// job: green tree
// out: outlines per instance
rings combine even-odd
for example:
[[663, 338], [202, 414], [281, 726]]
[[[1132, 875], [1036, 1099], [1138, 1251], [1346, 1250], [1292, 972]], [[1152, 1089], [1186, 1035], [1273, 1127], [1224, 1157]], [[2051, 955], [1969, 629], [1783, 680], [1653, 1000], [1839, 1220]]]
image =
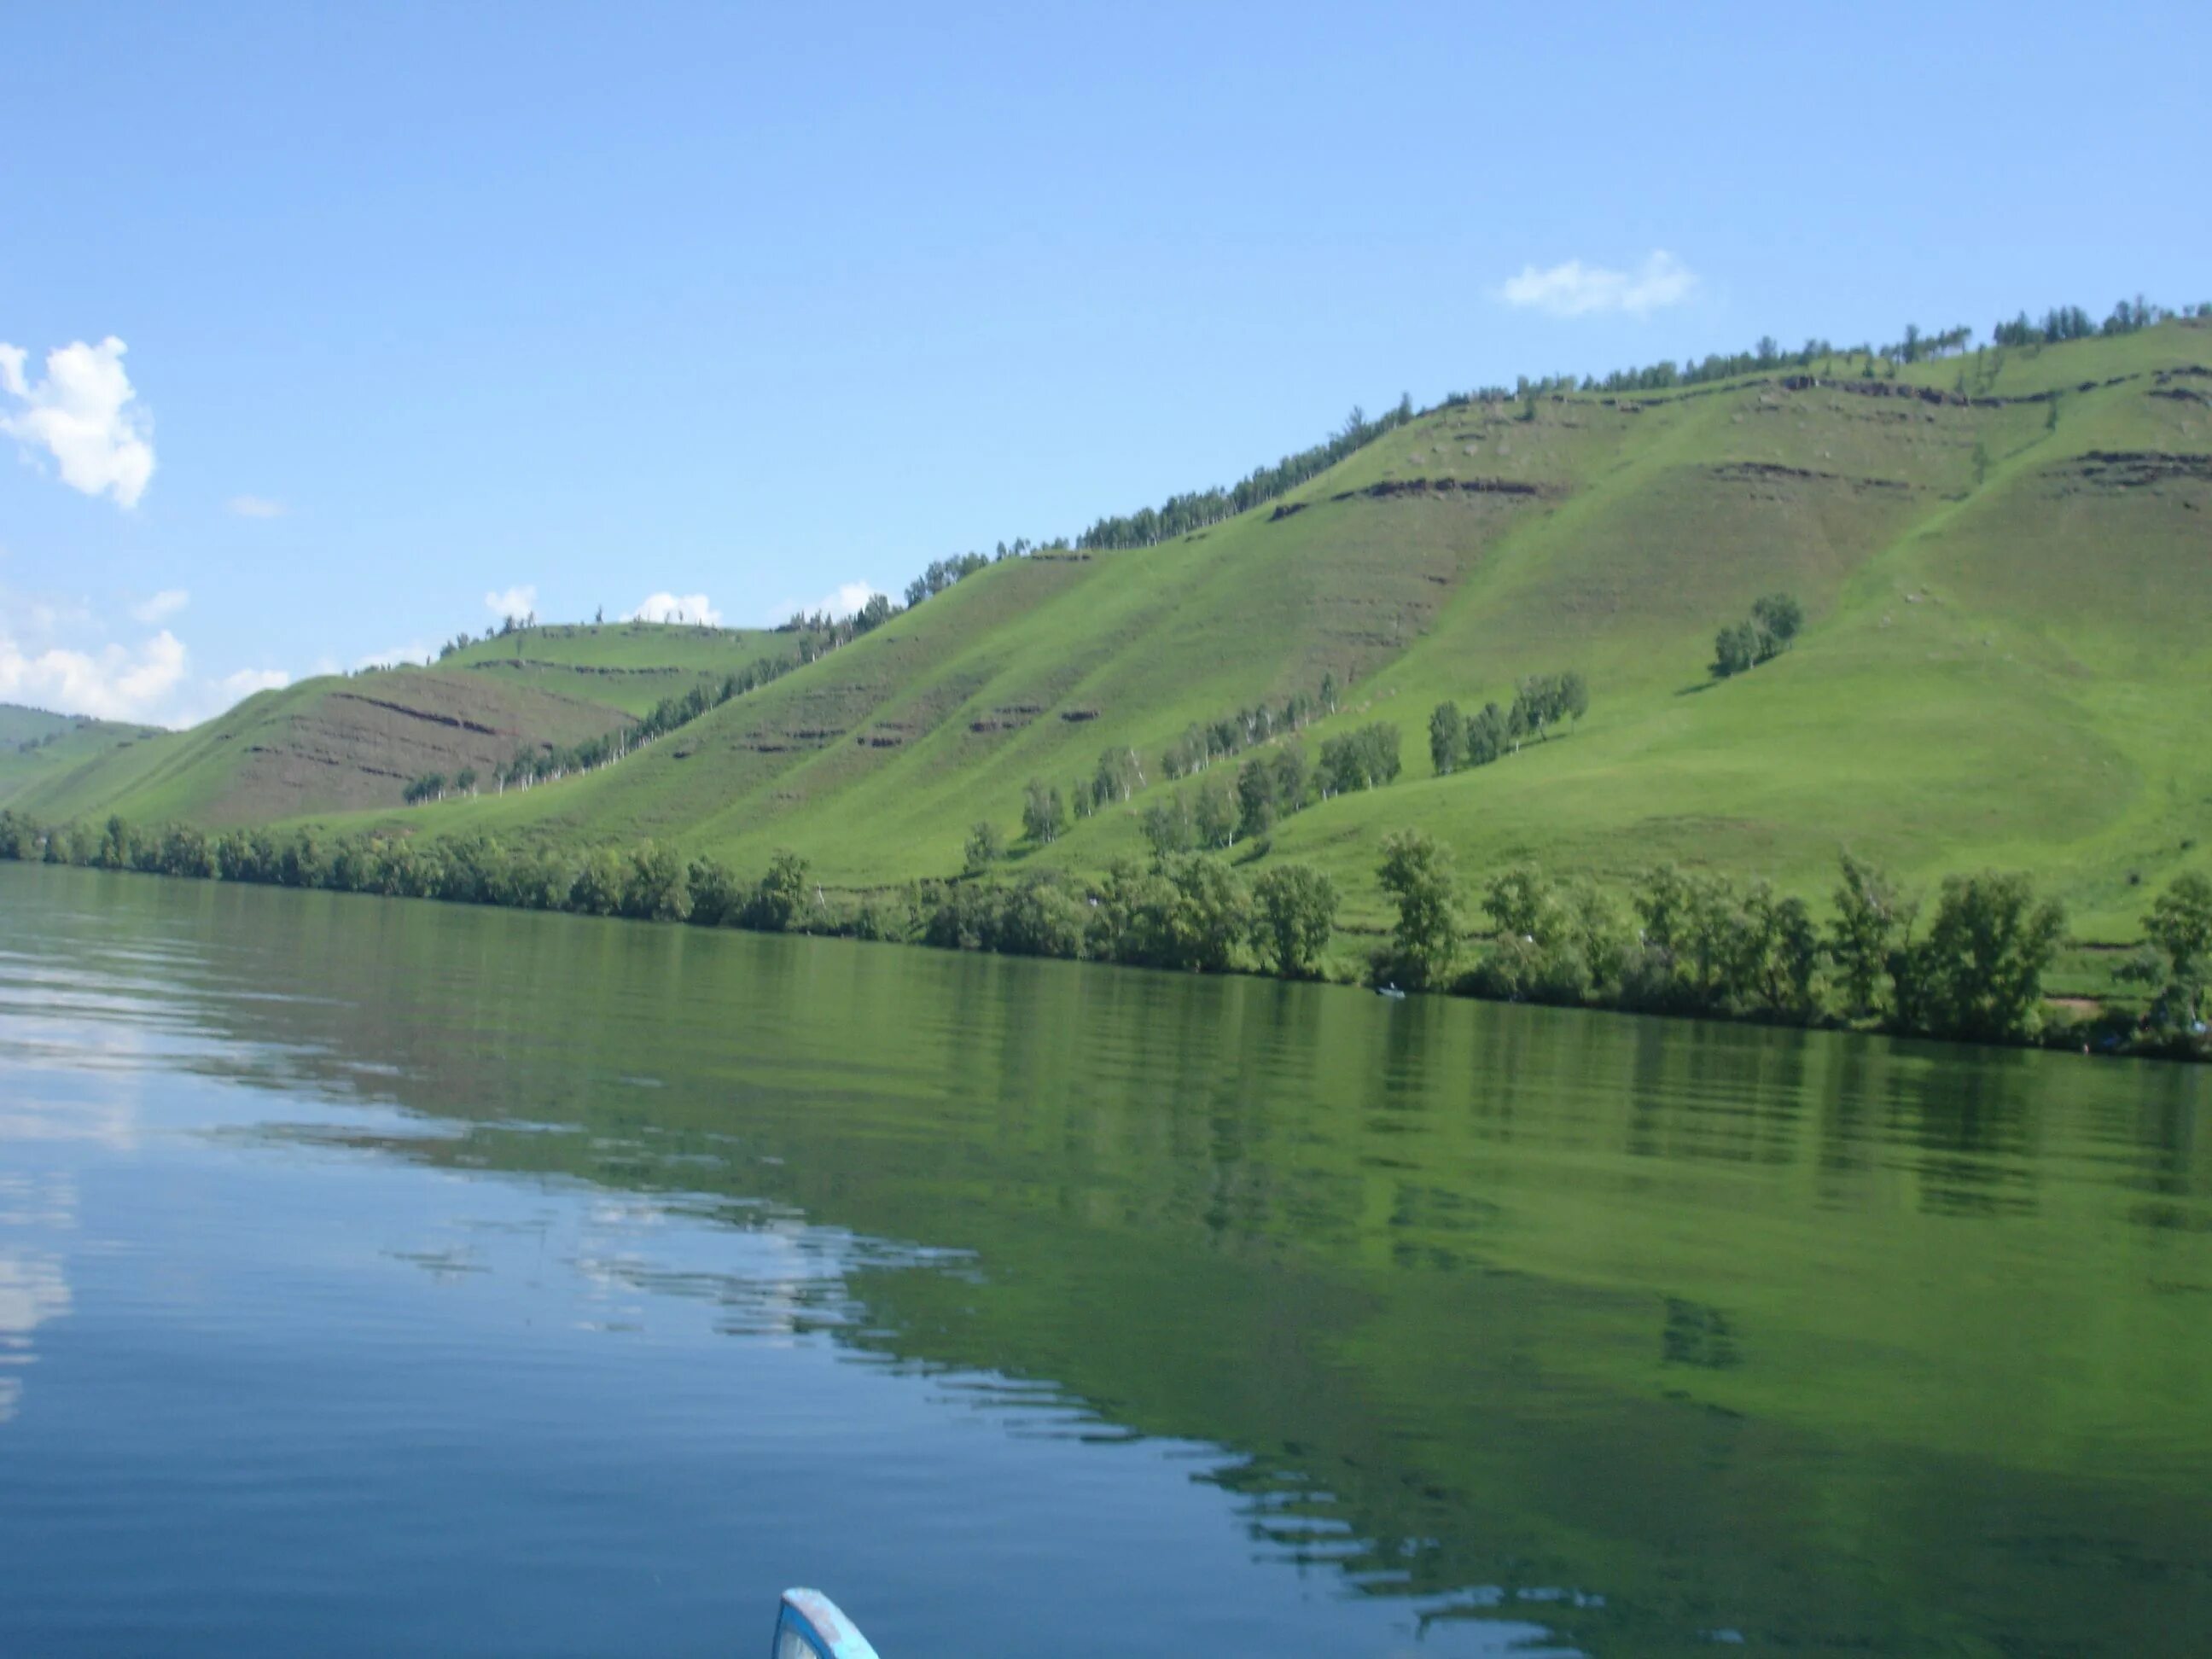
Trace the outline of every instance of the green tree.
[[988, 927], [984, 941], [988, 948], [1009, 954], [1073, 959], [1084, 955], [1088, 920], [1087, 908], [1049, 872], [1035, 875], [999, 895], [1000, 903]]
[[1547, 936], [1553, 930], [1553, 912], [1557, 903], [1552, 884], [1535, 866], [1521, 865], [1497, 874], [1486, 886], [1484, 904], [1496, 927], [1504, 934], [1530, 939]]
[[1504, 754], [1510, 739], [1510, 725], [1505, 711], [1495, 702], [1486, 703], [1482, 710], [1466, 722], [1465, 751], [1468, 766], [1478, 767], [1492, 763]]
[[1559, 714], [1578, 724], [1588, 710], [1589, 697], [1587, 678], [1578, 669], [1568, 669], [1557, 677]]
[[1856, 1017], [1880, 1012], [1881, 987], [1899, 969], [1898, 952], [1907, 945], [1917, 907], [1905, 898], [1882, 870], [1845, 852], [1840, 857], [1841, 878], [1833, 896], [1836, 915], [1829, 927], [1829, 949], [1846, 1003], [1845, 1012]]
[[1749, 622], [1739, 622], [1723, 628], [1717, 635], [1711, 672], [1717, 678], [1725, 678], [1747, 672], [1758, 661], [1759, 641], [1757, 631]]
[[1771, 657], [1790, 647], [1803, 625], [1803, 611], [1798, 601], [1790, 594], [1778, 592], [1760, 598], [1753, 606], [1752, 623], [1758, 639], [1759, 653], [1762, 658]]
[[19, 861], [35, 861], [41, 850], [42, 833], [35, 822], [6, 809], [0, 809], [0, 859]]
[[681, 921], [690, 918], [694, 903], [688, 883], [688, 870], [673, 848], [647, 840], [633, 849], [623, 913], [641, 919]]
[[1066, 805], [1059, 790], [1034, 779], [1025, 787], [1023, 820], [1024, 836], [1034, 843], [1043, 846], [1056, 839], [1065, 828], [1066, 821]]
[[2162, 1001], [2179, 1021], [2193, 1022], [2200, 1016], [2207, 970], [2212, 970], [2212, 880], [2191, 872], [2178, 877], [2154, 902], [2145, 921], [2145, 933], [2153, 946], [2166, 958], [2166, 993]]
[[981, 874], [1004, 856], [1003, 837], [997, 826], [988, 819], [976, 822], [970, 829], [964, 846], [963, 866], [966, 873], [972, 875]]
[[1641, 923], [1642, 951], [1623, 977], [1623, 1000], [1628, 1006], [1706, 1012], [1724, 1006], [1737, 978], [1734, 966], [1741, 950], [1741, 918], [1732, 887], [1721, 877], [1689, 875], [1671, 865], [1648, 872], [1632, 901]]
[[1267, 835], [1276, 817], [1276, 775], [1270, 757], [1257, 757], [1246, 762], [1239, 770], [1237, 784], [1237, 832], [1249, 840]]
[[714, 927], [736, 921], [744, 906], [744, 894], [735, 874], [726, 866], [712, 859], [702, 857], [692, 860], [686, 872], [686, 884], [691, 898], [690, 921], [702, 926]]
[[[625, 902], [629, 873], [627, 861], [612, 848], [600, 848], [587, 854], [572, 884], [568, 908], [586, 915], [611, 915], [619, 914]], [[411, 844], [404, 849], [411, 854]]]
[[1127, 800], [1137, 788], [1143, 787], [1145, 775], [1134, 749], [1120, 745], [1102, 751], [1094, 775], [1092, 787], [1093, 799], [1098, 805]]
[[1462, 927], [1455, 875], [1449, 853], [1423, 832], [1407, 830], [1385, 839], [1377, 878], [1396, 902], [1399, 915], [1394, 932], [1394, 970], [1417, 988], [1448, 985], [1457, 951]]
[[1395, 724], [1379, 722], [1323, 742], [1319, 760], [1318, 772], [1324, 794], [1339, 794], [1384, 785], [1395, 780], [1401, 770], [1401, 733]]
[[[1170, 966], [1169, 915], [1175, 901], [1175, 890], [1158, 868], [1146, 871], [1127, 858], [1112, 860], [1097, 890], [1090, 927], [1091, 955], [1127, 963]], [[1162, 865], [1179, 854], [1159, 854]]]
[[[316, 832], [311, 829], [294, 834], [283, 845], [276, 858], [276, 879], [284, 885], [298, 888], [313, 888], [321, 885], [328, 872], [327, 851]], [[478, 896], [472, 892], [464, 896], [465, 902], [476, 902]]]
[[1630, 934], [1613, 901], [1588, 881], [1579, 883], [1562, 896], [1555, 908], [1564, 914], [1565, 924], [1584, 958], [1593, 983], [1616, 987], [1625, 968], [1631, 945]]
[[1254, 884], [1251, 943], [1265, 963], [1286, 978], [1315, 978], [1332, 935], [1340, 898], [1332, 881], [1323, 873], [1300, 864], [1283, 864], [1267, 870]]
[[1193, 821], [1199, 848], [1212, 850], [1227, 848], [1233, 841], [1237, 823], [1237, 811], [1228, 790], [1217, 778], [1207, 777], [1198, 787], [1193, 811]]
[[2191, 872], [2179, 876], [2154, 902], [2145, 921], [2145, 936], [2167, 957], [2172, 972], [2177, 976], [2199, 972], [2212, 965], [2212, 881], [2199, 873]]
[[2038, 900], [2029, 878], [2022, 875], [1987, 873], [1946, 879], [1927, 936], [1911, 953], [1911, 1000], [1925, 1029], [1938, 1036], [1971, 1040], [2007, 1041], [2033, 1034], [2039, 1023], [2042, 977], [2063, 934], [2063, 912], [2055, 902]]
[[1558, 719], [1563, 705], [1559, 685], [1555, 676], [1540, 674], [1525, 677], [1517, 683], [1515, 702], [1509, 716], [1509, 725], [1521, 732], [1537, 736], [1540, 741], [1545, 739], [1548, 726]]
[[111, 815], [106, 822], [95, 860], [99, 867], [110, 870], [123, 870], [132, 866], [132, 830], [128, 823], [118, 815]]
[[1237, 875], [1219, 860], [1199, 853], [1170, 860], [1164, 873], [1175, 895], [1166, 928], [1169, 965], [1200, 972], [1225, 972], [1232, 964], [1235, 946], [1249, 933], [1249, 898]]
[[1464, 754], [1466, 741], [1466, 722], [1455, 702], [1449, 701], [1438, 704], [1432, 712], [1429, 725], [1429, 737], [1433, 769], [1437, 775], [1445, 775], [1454, 770]]
[[1799, 897], [1778, 896], [1769, 883], [1761, 881], [1754, 884], [1743, 899], [1743, 939], [1737, 996], [1771, 1014], [1793, 1019], [1807, 1019], [1818, 1011], [1816, 980], [1821, 959], [1820, 940], [1807, 905]]
[[1273, 795], [1279, 814], [1287, 815], [1301, 810], [1305, 805], [1309, 785], [1308, 772], [1303, 746], [1296, 741], [1286, 741], [1275, 747], [1269, 763], [1273, 774]]
[[1140, 818], [1140, 829], [1157, 863], [1192, 849], [1195, 833], [1188, 803], [1181, 790], [1170, 793], [1165, 800], [1147, 805]]
[[805, 858], [786, 848], [772, 854], [769, 871], [757, 884], [744, 918], [748, 925], [763, 931], [792, 932], [800, 927], [809, 909], [810, 868]]

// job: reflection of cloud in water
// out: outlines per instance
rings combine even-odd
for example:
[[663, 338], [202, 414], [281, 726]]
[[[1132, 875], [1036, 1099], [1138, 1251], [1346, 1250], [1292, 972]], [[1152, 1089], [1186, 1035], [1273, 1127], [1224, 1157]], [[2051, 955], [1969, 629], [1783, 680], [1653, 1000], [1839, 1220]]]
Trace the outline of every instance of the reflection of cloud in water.
[[[920, 1265], [921, 1256], [936, 1257], [807, 1224], [803, 1218], [762, 1206], [716, 1206], [716, 1219], [736, 1229], [714, 1236], [722, 1249], [735, 1245], [738, 1261], [709, 1268], [653, 1261], [644, 1247], [673, 1221], [696, 1221], [693, 1206], [599, 1201], [592, 1205], [572, 1263], [603, 1314], [580, 1322], [613, 1331], [640, 1328], [650, 1299], [668, 1295], [715, 1306], [717, 1329], [783, 1347], [812, 1333], [849, 1326], [858, 1312], [846, 1283], [849, 1274], [859, 1267]], [[752, 1210], [750, 1216], [732, 1216], [732, 1208]]]
[[[66, 1315], [72, 1310], [72, 1296], [58, 1255], [0, 1243], [0, 1425], [15, 1417], [25, 1388], [20, 1370], [36, 1360], [32, 1334], [42, 1324]], [[74, 1182], [60, 1173], [40, 1178], [18, 1173], [0, 1173], [0, 1225], [64, 1230], [75, 1226], [77, 1200]]]
[[[13, 1085], [0, 1099], [0, 1145], [19, 1142], [89, 1141], [115, 1151], [133, 1151], [139, 1142], [138, 1084], [115, 1077], [140, 1070], [152, 1046], [146, 1034], [131, 1027], [61, 1018], [62, 1011], [47, 1005], [25, 1006], [0, 1000], [0, 1071], [9, 1074]], [[67, 1095], [40, 1091], [33, 1080], [67, 1074]], [[98, 1097], [82, 1091], [97, 1088]]]
[[[782, 1347], [827, 1332], [857, 1333], [867, 1320], [848, 1281], [857, 1272], [927, 1267], [941, 1272], [971, 1267], [969, 1253], [890, 1243], [811, 1224], [799, 1212], [769, 1200], [628, 1196], [599, 1192], [574, 1212], [548, 1211], [539, 1221], [462, 1222], [474, 1237], [458, 1242], [436, 1237], [386, 1254], [449, 1282], [522, 1266], [495, 1234], [535, 1236], [538, 1260], [556, 1260], [574, 1273], [576, 1327], [617, 1334], [645, 1331], [660, 1298], [710, 1309], [713, 1329]], [[394, 1139], [377, 1150], [402, 1150], [409, 1140]]]
[[0, 1424], [14, 1417], [24, 1389], [21, 1376], [8, 1373], [33, 1362], [32, 1333], [41, 1324], [70, 1313], [72, 1299], [59, 1257], [42, 1252], [19, 1251], [0, 1247]]
[[139, 1142], [138, 1115], [132, 1103], [119, 1099], [103, 1102], [15, 1098], [0, 1103], [0, 1143], [46, 1141], [91, 1141], [118, 1152], [134, 1150]]
[[40, 1179], [22, 1174], [0, 1172], [0, 1225], [65, 1229], [75, 1226], [78, 1197], [74, 1182], [67, 1174], [58, 1172]]

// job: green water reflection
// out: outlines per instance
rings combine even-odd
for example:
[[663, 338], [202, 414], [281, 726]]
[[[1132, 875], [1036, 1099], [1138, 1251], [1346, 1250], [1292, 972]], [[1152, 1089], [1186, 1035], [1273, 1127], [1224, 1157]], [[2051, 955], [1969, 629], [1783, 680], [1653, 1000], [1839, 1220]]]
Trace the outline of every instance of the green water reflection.
[[182, 931], [223, 945], [183, 959], [179, 1016], [254, 1042], [273, 1081], [391, 1101], [465, 1128], [356, 1142], [422, 1162], [726, 1200], [738, 1225], [764, 1200], [864, 1235], [950, 1252], [943, 1265], [868, 1269], [845, 1289], [867, 1313], [840, 1339], [917, 1362], [1036, 1379], [1115, 1430], [1215, 1442], [1261, 1545], [1382, 1595], [1419, 1594], [1476, 1618], [1516, 1591], [1549, 1594], [1540, 1617], [1597, 1652], [1708, 1651], [1717, 1634], [1826, 1652], [2191, 1653], [2212, 1641], [2212, 1162], [2199, 1139], [2208, 1079], [2177, 1067], [1364, 996], [1346, 992], [204, 885], [106, 879], [102, 947], [125, 952]]

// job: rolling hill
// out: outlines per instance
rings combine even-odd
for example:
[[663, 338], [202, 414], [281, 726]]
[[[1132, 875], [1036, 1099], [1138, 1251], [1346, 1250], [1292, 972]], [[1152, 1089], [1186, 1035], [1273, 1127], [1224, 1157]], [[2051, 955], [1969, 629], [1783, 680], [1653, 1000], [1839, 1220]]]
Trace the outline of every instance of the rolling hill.
[[[1141, 848], [1136, 814], [1166, 789], [1158, 757], [1187, 727], [1334, 682], [1342, 707], [1303, 734], [1305, 747], [1373, 720], [1401, 728], [1407, 765], [1396, 784], [1318, 803], [1278, 825], [1264, 858], [1313, 862], [1340, 879], [1355, 926], [1381, 917], [1372, 870], [1383, 834], [1412, 824], [1447, 841], [1469, 875], [1523, 858], [1620, 884], [1668, 859], [1824, 894], [1844, 843], [1918, 882], [1985, 864], [2035, 871], [2092, 937], [2130, 937], [2148, 890], [2212, 860], [2212, 325], [2173, 320], [2134, 334], [1865, 371], [1855, 358], [1660, 392], [1465, 401], [1419, 416], [1279, 499], [1187, 536], [1127, 550], [1056, 550], [994, 563], [845, 646], [601, 770], [534, 788], [400, 811], [371, 788], [307, 803], [275, 761], [249, 768], [244, 728], [300, 723], [361, 682], [312, 682], [22, 792], [17, 804], [52, 817], [105, 811], [217, 822], [313, 813], [340, 824], [538, 842], [667, 841], [756, 869], [779, 847], [800, 848], [830, 884], [858, 888], [956, 872], [969, 825], [988, 817], [1014, 836], [1029, 780], [1068, 788], [1109, 748], [1137, 751], [1146, 786], [1016, 863], [1085, 870]], [[384, 682], [544, 700], [498, 720], [497, 743], [550, 730], [554, 706], [599, 720], [636, 713], [687, 671], [652, 634], [612, 628], [537, 630]], [[1589, 676], [1593, 706], [1575, 730], [1475, 770], [1431, 776], [1425, 732], [1435, 703], [1508, 701], [1518, 676], [1571, 666]], [[1778, 589], [1801, 599], [1808, 622], [1793, 650], [1725, 682], [1707, 675], [1715, 631]], [[343, 746], [357, 770], [379, 738]]]
[[404, 666], [318, 678], [258, 695], [185, 733], [111, 727], [126, 737], [100, 741], [77, 731], [36, 769], [12, 775], [0, 752], [0, 804], [58, 820], [119, 814], [136, 821], [232, 825], [398, 805], [410, 781], [427, 775], [492, 774], [522, 753], [558, 750], [629, 727], [665, 696], [679, 696], [766, 657], [790, 656], [794, 643], [754, 631], [624, 623], [586, 629], [544, 628], [478, 642], [428, 667]]
[[0, 806], [44, 779], [65, 772], [85, 762], [143, 740], [165, 736], [160, 728], [58, 714], [20, 705], [0, 703]]

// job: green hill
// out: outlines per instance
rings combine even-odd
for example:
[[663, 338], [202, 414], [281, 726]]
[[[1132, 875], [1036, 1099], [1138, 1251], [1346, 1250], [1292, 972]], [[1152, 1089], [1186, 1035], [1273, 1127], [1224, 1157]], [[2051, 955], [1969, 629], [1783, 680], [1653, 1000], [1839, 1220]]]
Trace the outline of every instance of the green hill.
[[401, 667], [316, 678], [256, 696], [190, 732], [162, 734], [125, 727], [137, 741], [79, 744], [12, 782], [0, 755], [0, 803], [55, 820], [117, 814], [138, 821], [228, 825], [398, 805], [411, 780], [474, 769], [489, 787], [493, 774], [524, 752], [558, 750], [626, 728], [666, 696], [679, 696], [765, 657], [791, 655], [793, 642], [750, 631], [628, 623], [592, 629], [542, 629], [482, 642], [446, 656], [435, 667]]
[[[538, 788], [349, 821], [523, 842], [669, 841], [757, 870], [779, 846], [802, 849], [830, 885], [862, 887], [957, 872], [969, 826], [989, 817], [1014, 838], [1030, 779], [1068, 789], [1110, 748], [1137, 751], [1146, 786], [1021, 860], [1084, 870], [1140, 848], [1137, 811], [1166, 791], [1158, 758], [1188, 726], [1335, 683], [1343, 705], [1300, 738], [1306, 748], [1370, 720], [1400, 727], [1407, 765], [1394, 786], [1322, 801], [1279, 824], [1266, 857], [1318, 864], [1346, 886], [1353, 925], [1382, 914], [1371, 871], [1384, 833], [1414, 824], [1449, 842], [1468, 875], [1523, 857], [1621, 882], [1668, 858], [1822, 894], [1846, 842], [1916, 881], [1988, 864], [2037, 871], [2090, 936], [2130, 936], [2148, 890], [2212, 860], [2212, 325], [2172, 321], [2133, 335], [1948, 359], [1864, 375], [1856, 357], [1663, 392], [1464, 401], [1417, 417], [1279, 500], [1181, 538], [1126, 550], [1056, 551], [1001, 562], [614, 765]], [[634, 714], [650, 698], [620, 670], [665, 663], [633, 629], [544, 629], [471, 649], [433, 676]], [[237, 818], [279, 793], [205, 781], [239, 757], [207, 727], [23, 799], [29, 811]], [[1509, 702], [1517, 676], [1571, 666], [1588, 675], [1593, 706], [1577, 730], [1472, 771], [1431, 776], [1425, 730], [1436, 702]], [[1714, 631], [1777, 589], [1802, 600], [1808, 622], [1793, 650], [1734, 679], [1710, 679]], [[264, 698], [215, 726], [269, 716]], [[321, 681], [276, 697], [338, 695]]]
[[161, 729], [59, 714], [21, 705], [0, 703], [0, 805], [6, 805], [43, 780], [72, 769], [88, 760], [164, 734]]
[[539, 627], [481, 641], [439, 660], [440, 670], [469, 670], [495, 684], [521, 686], [564, 697], [611, 707], [634, 716], [646, 715], [662, 698], [683, 696], [702, 681], [717, 678], [764, 657], [789, 657], [793, 648], [791, 640], [759, 630], [720, 629], [629, 622], [611, 624]]

